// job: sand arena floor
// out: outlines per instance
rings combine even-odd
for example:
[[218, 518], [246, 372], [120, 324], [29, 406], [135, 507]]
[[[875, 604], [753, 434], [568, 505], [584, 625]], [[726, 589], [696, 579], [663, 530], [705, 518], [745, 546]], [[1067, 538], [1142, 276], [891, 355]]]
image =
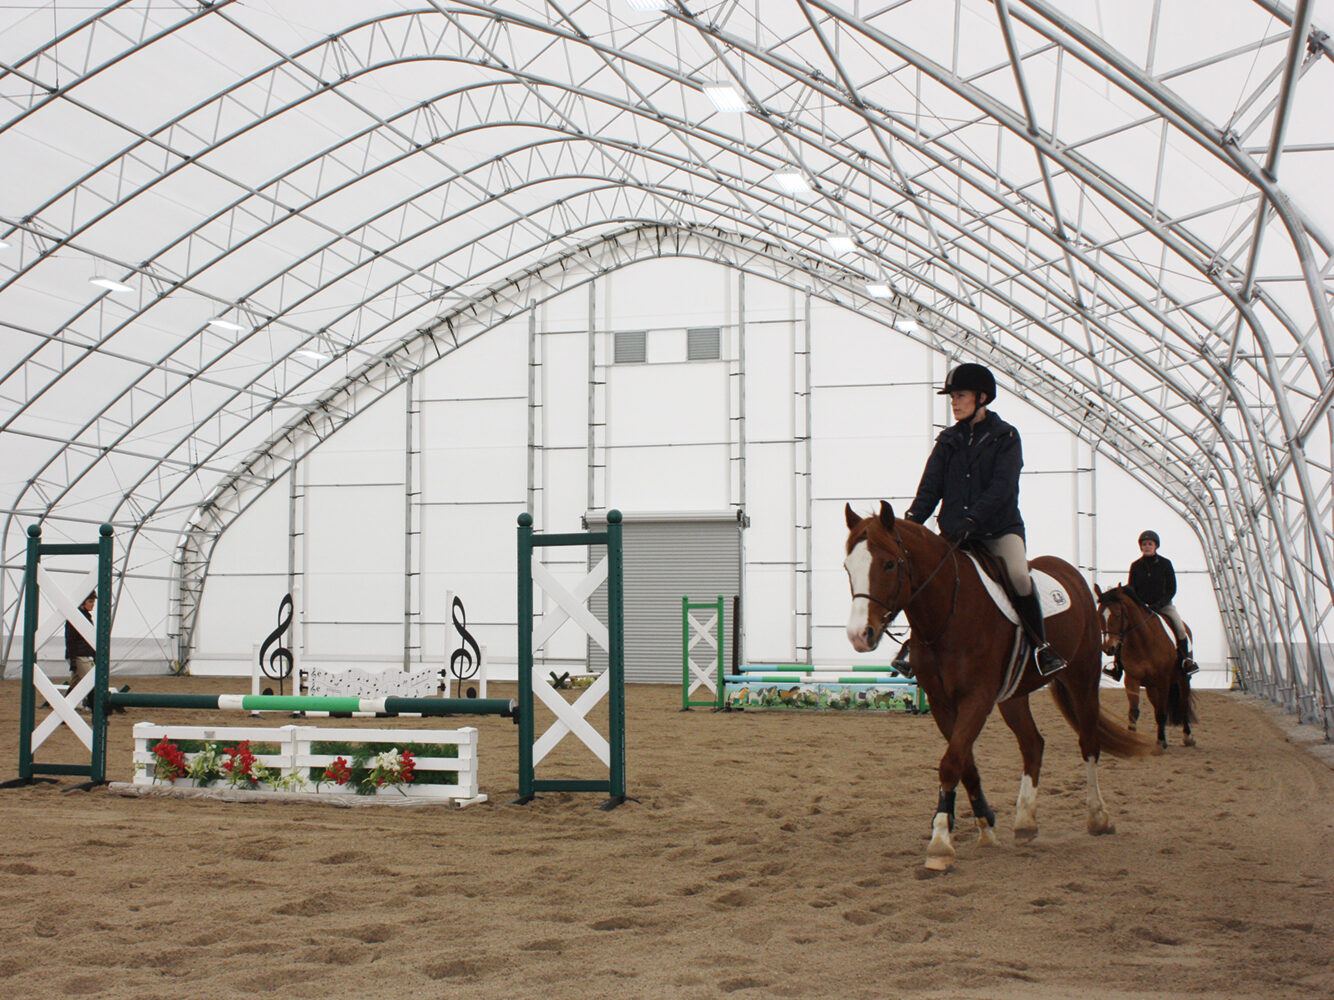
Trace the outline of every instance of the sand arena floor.
[[[481, 730], [482, 787], [492, 802], [462, 810], [225, 803], [62, 791], [75, 779], [0, 792], [0, 995], [38, 1000], [85, 996], [132, 1000], [295, 998], [393, 1000], [417, 998], [872, 998], [1319, 998], [1334, 997], [1334, 770], [1298, 742], [1312, 734], [1246, 696], [1207, 691], [1199, 697], [1198, 747], [1133, 761], [1103, 760], [1103, 789], [1119, 832], [1097, 839], [1084, 833], [1084, 780], [1073, 737], [1044, 693], [1033, 701], [1048, 748], [1039, 801], [1040, 836], [1020, 848], [1010, 838], [1020, 759], [1010, 731], [994, 715], [977, 746], [985, 787], [998, 815], [1003, 847], [984, 852], [962, 805], [957, 867], [941, 877], [922, 871], [942, 742], [928, 717], [679, 711], [679, 689], [635, 685], [628, 690], [628, 786], [639, 801], [604, 814], [597, 795], [553, 794], [517, 807], [516, 728], [505, 719], [468, 719]], [[0, 683], [0, 777], [17, 774], [18, 684]], [[240, 714], [133, 710], [129, 720], [250, 725]], [[138, 678], [135, 690], [240, 691], [238, 680]], [[119, 716], [111, 733], [109, 778], [129, 780], [130, 725]], [[539, 775], [602, 776], [594, 758], [570, 746]], [[78, 760], [77, 744], [64, 731], [40, 759]], [[1108, 689], [1104, 704], [1123, 719], [1124, 695]]]

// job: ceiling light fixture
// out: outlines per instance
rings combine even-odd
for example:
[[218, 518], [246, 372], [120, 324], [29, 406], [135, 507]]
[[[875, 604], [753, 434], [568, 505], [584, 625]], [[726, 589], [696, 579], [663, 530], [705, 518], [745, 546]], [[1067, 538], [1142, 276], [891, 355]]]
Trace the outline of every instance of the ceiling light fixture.
[[857, 250], [856, 245], [850, 236], [846, 234], [832, 234], [826, 238], [827, 245], [831, 252], [841, 255], [853, 253]]
[[919, 328], [917, 322], [900, 316], [893, 324], [895, 328], [901, 332], [908, 334], [912, 334], [918, 332]]
[[311, 349], [301, 349], [294, 352], [296, 356], [303, 357], [312, 360], [322, 362], [331, 360], [331, 356]]
[[865, 286], [867, 294], [876, 298], [887, 299], [891, 297], [892, 290], [889, 284], [885, 283], [869, 283]]
[[716, 82], [703, 85], [702, 89], [704, 94], [708, 97], [718, 111], [725, 113], [737, 113], [745, 111], [747, 106], [743, 95], [733, 84], [726, 82]]
[[669, 5], [669, 0], [627, 0], [629, 6], [633, 9], [641, 11], [662, 11], [667, 9]]
[[10, 249], [10, 244], [4, 240], [0, 240], [0, 250]]
[[208, 325], [216, 328], [236, 332], [241, 332], [246, 328], [231, 321], [220, 318], [213, 318], [208, 321]]
[[89, 279], [90, 283], [113, 292], [121, 292], [132, 293], [134, 290], [131, 286], [112, 279], [100, 276], [95, 276]]
[[805, 176], [798, 171], [789, 169], [776, 172], [773, 176], [774, 181], [787, 193], [794, 195], [811, 193], [812, 189]]

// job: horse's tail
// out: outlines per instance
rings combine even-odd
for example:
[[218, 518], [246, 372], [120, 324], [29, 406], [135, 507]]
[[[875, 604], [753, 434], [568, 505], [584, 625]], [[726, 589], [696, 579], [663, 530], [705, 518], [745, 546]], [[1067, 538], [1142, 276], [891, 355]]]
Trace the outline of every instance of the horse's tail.
[[1189, 674], [1174, 666], [1168, 691], [1167, 706], [1167, 723], [1173, 726], [1183, 726], [1197, 721], [1190, 684]]
[[[1149, 755], [1154, 747], [1115, 721], [1099, 707], [1096, 728], [1096, 732], [1100, 748], [1117, 758], [1130, 758]], [[1054, 701], [1063, 716], [1077, 734], [1080, 728], [1072, 694], [1063, 684], [1057, 683], [1048, 686]]]

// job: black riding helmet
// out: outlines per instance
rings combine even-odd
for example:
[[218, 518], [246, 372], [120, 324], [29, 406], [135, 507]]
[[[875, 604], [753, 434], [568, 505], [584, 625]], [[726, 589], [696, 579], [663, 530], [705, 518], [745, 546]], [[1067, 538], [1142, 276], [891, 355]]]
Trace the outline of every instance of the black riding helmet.
[[1157, 545], [1161, 545], [1160, 539], [1157, 533], [1152, 530], [1145, 530], [1140, 535], [1137, 543], [1142, 543], [1146, 541], [1150, 541]]
[[965, 363], [957, 366], [948, 373], [944, 386], [937, 394], [946, 395], [952, 392], [969, 390], [985, 394], [986, 398], [983, 405], [989, 404], [994, 401], [997, 392], [995, 379], [990, 369], [980, 364], [972, 363]]

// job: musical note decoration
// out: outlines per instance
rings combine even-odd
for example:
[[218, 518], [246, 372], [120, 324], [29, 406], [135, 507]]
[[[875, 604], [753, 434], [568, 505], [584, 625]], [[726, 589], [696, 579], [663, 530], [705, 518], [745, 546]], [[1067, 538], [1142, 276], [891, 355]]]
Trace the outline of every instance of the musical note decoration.
[[478, 698], [478, 690], [476, 686], [464, 687], [464, 682], [477, 676], [481, 657], [480, 648], [466, 626], [466, 616], [463, 603], [458, 596], [453, 596], [451, 614], [452, 622], [460, 637], [460, 646], [451, 653], [449, 664], [450, 674], [459, 682], [458, 689], [461, 697]]
[[[283, 694], [283, 680], [291, 675], [293, 667], [293, 656], [290, 650], [280, 644], [280, 640], [292, 623], [294, 606], [292, 597], [289, 592], [281, 599], [278, 616], [278, 625], [266, 638], [261, 646], [259, 657], [259, 667], [264, 676], [278, 681], [278, 693]], [[272, 654], [268, 653], [269, 647], [278, 643]]]

